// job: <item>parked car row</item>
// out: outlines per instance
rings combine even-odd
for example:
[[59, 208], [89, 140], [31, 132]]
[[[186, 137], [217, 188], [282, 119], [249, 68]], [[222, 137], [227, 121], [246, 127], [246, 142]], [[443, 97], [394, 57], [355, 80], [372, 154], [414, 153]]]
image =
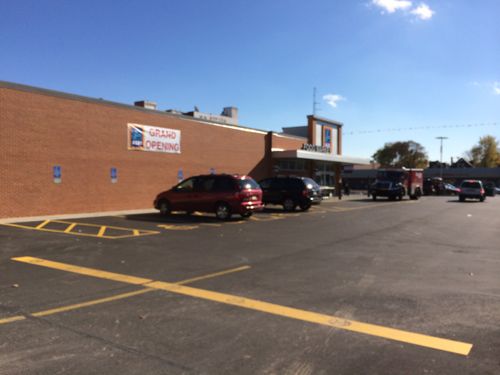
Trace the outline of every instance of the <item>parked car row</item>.
[[305, 177], [275, 177], [262, 180], [259, 184], [249, 176], [243, 175], [216, 174], [195, 176], [185, 179], [171, 189], [158, 194], [154, 201], [154, 207], [159, 210], [162, 215], [167, 215], [174, 211], [183, 211], [189, 214], [195, 211], [214, 213], [219, 220], [227, 220], [234, 214], [238, 214], [245, 218], [251, 216], [253, 212], [262, 210], [265, 204], [282, 205], [285, 211], [293, 211], [298, 207], [304, 211], [308, 210], [312, 204], [319, 204], [322, 199], [319, 185], [312, 179]]
[[[424, 194], [427, 195], [433, 194], [440, 195], [460, 195], [461, 187], [457, 187], [449, 183], [443, 182], [442, 178], [436, 177], [434, 178], [427, 178], [424, 182]], [[490, 181], [486, 182], [481, 182], [486, 196], [494, 196], [500, 193], [500, 188], [496, 187], [494, 183]], [[478, 180], [466, 180], [461, 183], [473, 181], [480, 181]]]

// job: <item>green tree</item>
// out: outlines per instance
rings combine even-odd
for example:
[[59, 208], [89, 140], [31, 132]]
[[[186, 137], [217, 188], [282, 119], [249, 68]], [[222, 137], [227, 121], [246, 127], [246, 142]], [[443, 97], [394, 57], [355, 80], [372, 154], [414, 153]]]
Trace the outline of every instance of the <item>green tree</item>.
[[427, 154], [423, 146], [416, 142], [412, 141], [387, 143], [373, 154], [372, 158], [383, 167], [389, 167], [400, 168], [404, 167], [411, 168], [425, 168], [428, 164]]
[[490, 135], [487, 135], [480, 138], [479, 143], [476, 145], [469, 151], [466, 154], [472, 164], [477, 167], [496, 167], [500, 165], [500, 153], [498, 141], [495, 137]]

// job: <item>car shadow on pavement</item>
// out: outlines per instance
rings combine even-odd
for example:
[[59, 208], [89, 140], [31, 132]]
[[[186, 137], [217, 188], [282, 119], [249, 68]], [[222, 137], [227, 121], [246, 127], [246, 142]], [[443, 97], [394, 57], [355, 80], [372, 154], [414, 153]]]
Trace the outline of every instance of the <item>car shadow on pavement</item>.
[[339, 200], [335, 198], [335, 201], [358, 203], [376, 202], [379, 201], [388, 201], [388, 199], [384, 197], [382, 197], [378, 198], [375, 202], [370, 196], [370, 198], [366, 197], [362, 198], [361, 197], [359, 198], [351, 198], [343, 199]]
[[478, 200], [468, 200], [462, 201], [464, 202], [457, 200], [459, 199], [453, 199], [451, 200], [447, 200], [447, 203], [462, 203], [460, 204], [469, 203], [483, 203]]
[[277, 205], [276, 206], [272, 206], [270, 207], [266, 206], [262, 211], [256, 212], [255, 211], [254, 215], [260, 215], [279, 214], [292, 214], [301, 212], [305, 212], [297, 208], [296, 210], [292, 211], [288, 211], [284, 210], [281, 206]]
[[[159, 223], [176, 224], [189, 224], [212, 223], [221, 223], [222, 221], [217, 219], [214, 215], [208, 214], [190, 214], [174, 212], [168, 215], [162, 215], [159, 213], [140, 214], [126, 215], [125, 218], [127, 220], [149, 222]], [[229, 221], [238, 221], [242, 219], [239, 215], [234, 215]]]
[[[167, 224], [201, 224], [206, 223], [211, 224], [229, 222], [237, 222], [249, 219], [241, 217], [239, 214], [233, 214], [229, 220], [220, 220], [216, 218], [214, 214], [195, 212], [191, 214], [187, 214], [184, 212], [174, 212], [168, 215], [162, 215], [159, 213], [133, 214], [123, 216], [126, 220], [158, 223]], [[291, 214], [295, 212], [301, 212], [298, 210], [291, 212], [287, 212], [280, 208], [266, 208], [264, 210], [252, 213], [252, 214], [261, 216], [280, 213], [281, 214]]]

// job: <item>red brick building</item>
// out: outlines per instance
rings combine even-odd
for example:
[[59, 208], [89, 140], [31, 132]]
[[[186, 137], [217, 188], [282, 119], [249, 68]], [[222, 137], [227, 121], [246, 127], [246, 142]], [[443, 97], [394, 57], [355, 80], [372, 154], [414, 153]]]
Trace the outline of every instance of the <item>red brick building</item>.
[[[339, 165], [364, 162], [357, 158], [348, 158], [341, 155], [341, 124], [330, 120], [309, 116], [308, 126], [298, 135], [282, 134], [244, 127], [224, 122], [221, 116], [198, 116], [170, 113], [148, 108], [147, 102], [139, 102], [140, 107], [63, 93], [0, 81], [0, 218], [8, 218], [115, 211], [151, 208], [153, 199], [157, 193], [177, 183], [179, 177], [215, 172], [248, 174], [258, 180], [273, 174], [319, 175], [318, 165], [333, 172]], [[132, 141], [137, 129], [145, 132], [144, 146], [133, 146]], [[150, 132], [152, 139], [146, 139]]]

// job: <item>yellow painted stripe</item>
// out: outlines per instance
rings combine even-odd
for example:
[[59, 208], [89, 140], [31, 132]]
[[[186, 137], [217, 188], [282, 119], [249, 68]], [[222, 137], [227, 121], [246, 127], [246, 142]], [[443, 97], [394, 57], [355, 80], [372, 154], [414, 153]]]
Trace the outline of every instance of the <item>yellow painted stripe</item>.
[[370, 335], [421, 346], [468, 356], [473, 344], [465, 343], [396, 329], [344, 319], [337, 317], [269, 303], [247, 298], [179, 285], [157, 281], [148, 284], [148, 287], [155, 288], [179, 294], [236, 306], [257, 311], [337, 328]]
[[[30, 315], [37, 317], [41, 317], [55, 314], [100, 304], [110, 302], [135, 296], [158, 290], [157, 288], [146, 288], [139, 290], [130, 292], [85, 302], [56, 308], [33, 313]], [[251, 266], [244, 266], [235, 268], [219, 272], [180, 281], [175, 283], [181, 285], [192, 283], [196, 281], [203, 280], [220, 276], [249, 269]], [[23, 318], [21, 315], [19, 318]]]
[[[86, 223], [75, 223], [80, 226], [96, 227], [100, 227], [103, 225], [98, 224]], [[107, 226], [107, 228], [120, 230], [129, 231], [133, 230], [134, 228], [119, 227], [113, 226]], [[72, 224], [72, 222], [65, 221], [61, 220], [52, 220], [52, 222], [66, 224]]]
[[177, 231], [192, 230], [198, 228], [198, 225], [176, 225], [162, 224], [156, 226], [167, 230], [179, 230]]
[[[77, 232], [66, 232], [67, 228], [63, 232], [63, 230], [40, 228], [25, 225], [15, 224], [7, 223], [9, 224], [0, 224], [0, 225], [31, 230], [37, 230], [46, 232], [57, 233], [67, 233], [73, 235], [92, 237], [97, 237], [96, 234], [83, 233]], [[137, 237], [138, 236], [132, 233], [133, 229], [127, 228], [122, 228], [107, 226], [107, 228], [115, 229], [131, 233], [126, 235], [118, 235], [108, 236], [104, 235], [99, 238], [112, 239], [117, 239], [133, 237]], [[159, 231], [141, 230], [140, 236], [152, 235], [161, 233]], [[58, 221], [51, 221], [66, 224], [73, 224], [81, 226], [101, 227], [101, 225], [85, 225], [81, 223], [73, 223]]]
[[[98, 299], [76, 304], [64, 306], [52, 309], [31, 313], [30, 315], [37, 317], [42, 317], [64, 312], [101, 304], [135, 296], [158, 290], [154, 288], [145, 288], [139, 290]], [[185, 284], [192, 283], [196, 281], [203, 280], [241, 271], [251, 268], [250, 266], [242, 266], [215, 273], [205, 275], [177, 282], [174, 284]], [[0, 319], [0, 325], [27, 319], [23, 315]]]
[[106, 226], [101, 226], [97, 235], [97, 237], [102, 237], [104, 234], [107, 228]]
[[14, 316], [12, 317], [0, 319], [0, 325], [3, 324], [11, 323], [17, 321], [24, 320], [27, 318], [24, 316]]
[[229, 274], [232, 273], [242, 271], [251, 268], [250, 266], [243, 266], [239, 267], [223, 271], [210, 274], [193, 278], [185, 280], [178, 282], [174, 283], [177, 284], [182, 285], [195, 282], [198, 281], [216, 277]]
[[57, 262], [31, 257], [16, 257], [11, 260], [47, 267], [89, 276], [136, 285], [142, 285], [153, 281], [153, 280], [144, 278], [115, 273], [104, 271]]
[[72, 232], [71, 231], [77, 224], [78, 223], [73, 223], [69, 225], [64, 231], [66, 233]]
[[[35, 227], [28, 226], [16, 224], [0, 224], [1, 225], [25, 229], [42, 231], [46, 232], [57, 233], [64, 233], [64, 231], [60, 230], [42, 228], [38, 229]], [[68, 234], [75, 235], [92, 237], [96, 237], [96, 235], [94, 234], [82, 233], [76, 232], [72, 232]], [[111, 238], [116, 238], [114, 237], [108, 237]]]
[[37, 227], [36, 225], [36, 229], [40, 229], [42, 228], [50, 222], [50, 220], [46, 220], [40, 224]]
[[137, 284], [139, 280], [149, 288], [154, 288], [192, 297], [240, 307], [266, 313], [337, 328], [384, 338], [392, 340], [430, 348], [463, 355], [468, 355], [472, 348], [472, 344], [420, 334], [392, 328], [345, 319], [337, 317], [279, 305], [238, 296], [189, 287], [174, 283], [155, 281], [119, 274], [82, 267], [30, 257], [11, 258], [18, 261], [81, 274], [111, 280]]
[[158, 289], [145, 288], [140, 290], [108, 297], [94, 300], [76, 304], [65, 306], [33, 313], [31, 315], [37, 317], [41, 317], [54, 314], [73, 310], [104, 303], [118, 300], [150, 292], [157, 290]]

